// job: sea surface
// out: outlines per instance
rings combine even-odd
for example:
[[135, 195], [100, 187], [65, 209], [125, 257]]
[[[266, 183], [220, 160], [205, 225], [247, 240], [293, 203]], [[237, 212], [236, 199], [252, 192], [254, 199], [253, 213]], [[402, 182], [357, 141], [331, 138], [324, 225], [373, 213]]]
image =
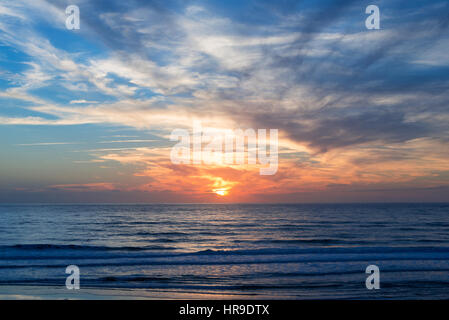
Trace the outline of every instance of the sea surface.
[[[229, 296], [244, 299], [449, 299], [449, 204], [305, 204], [301, 205], [201, 204], [160, 205], [0, 205], [0, 294], [3, 287], [40, 286], [65, 287], [65, 267], [76, 264], [80, 269], [82, 288], [127, 290], [124, 292], [161, 293], [170, 296], [221, 298]], [[380, 290], [368, 290], [365, 285], [367, 265], [377, 265], [380, 270]]]

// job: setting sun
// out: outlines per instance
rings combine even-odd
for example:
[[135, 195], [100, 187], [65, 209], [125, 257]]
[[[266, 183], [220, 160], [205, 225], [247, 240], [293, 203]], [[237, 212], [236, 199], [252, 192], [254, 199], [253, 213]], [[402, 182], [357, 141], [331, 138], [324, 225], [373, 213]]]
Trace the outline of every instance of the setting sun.
[[213, 189], [213, 192], [217, 194], [218, 195], [222, 196], [226, 196], [228, 194], [228, 190], [224, 189]]

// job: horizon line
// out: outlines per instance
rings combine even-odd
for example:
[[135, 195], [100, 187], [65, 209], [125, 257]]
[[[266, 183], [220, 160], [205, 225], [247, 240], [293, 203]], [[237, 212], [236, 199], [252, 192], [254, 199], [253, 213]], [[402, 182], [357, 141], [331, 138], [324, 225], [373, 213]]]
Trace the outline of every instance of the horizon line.
[[184, 202], [186, 203], [178, 202], [180, 203], [172, 202], [168, 203], [160, 202], [116, 202], [118, 203], [108, 202], [105, 203], [101, 202], [34, 202], [29, 202], [19, 203], [15, 202], [11, 203], [4, 203], [0, 202], [0, 206], [7, 205], [239, 205], [243, 204], [258, 205], [304, 205], [308, 204], [315, 205], [319, 205], [356, 204], [449, 204], [449, 201], [401, 201], [393, 201], [389, 202], [232, 202], [228, 203], [224, 202]]

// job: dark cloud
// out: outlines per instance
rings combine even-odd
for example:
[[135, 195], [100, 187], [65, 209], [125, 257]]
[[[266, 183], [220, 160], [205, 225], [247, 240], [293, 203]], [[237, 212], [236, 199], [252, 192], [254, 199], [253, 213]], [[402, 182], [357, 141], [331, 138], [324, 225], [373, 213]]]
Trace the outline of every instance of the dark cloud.
[[[299, 101], [296, 109], [285, 109], [275, 105], [245, 103], [244, 92], [234, 92], [239, 104], [229, 111], [235, 119], [248, 121], [254, 126], [266, 128], [278, 128], [293, 140], [304, 143], [321, 152], [332, 149], [373, 142], [398, 143], [422, 137], [441, 137], [447, 134], [448, 126], [445, 120], [439, 121], [435, 116], [431, 121], [419, 115], [432, 113], [447, 116], [449, 111], [449, 73], [447, 67], [418, 64], [414, 62], [420, 54], [425, 55], [427, 50], [441, 41], [446, 41], [449, 49], [449, 7], [447, 3], [430, 4], [425, 2], [419, 7], [416, 2], [400, 1], [381, 5], [381, 12], [388, 12], [386, 23], [382, 23], [383, 30], [370, 31], [361, 29], [354, 32], [354, 26], [342, 27], [335, 38], [324, 42], [319, 38], [332, 27], [356, 21], [351, 14], [364, 8], [360, 3], [335, 1], [325, 4], [299, 24], [294, 26], [301, 36], [279, 54], [279, 47], [266, 47], [264, 61], [250, 70], [245, 70], [245, 79], [250, 79], [263, 69], [279, 75], [273, 82], [273, 100], [278, 99], [280, 106], [289, 92], [299, 87], [306, 88], [307, 96], [313, 96], [312, 100]], [[328, 50], [328, 54], [317, 56], [302, 53], [317, 47]], [[399, 99], [377, 105], [370, 101], [394, 95]], [[228, 93], [219, 97], [232, 100], [232, 94]], [[409, 118], [420, 119], [409, 122]], [[363, 20], [366, 16], [356, 16]]]
[[406, 122], [404, 116], [401, 112], [389, 111], [385, 111], [380, 113], [374, 112], [367, 112], [353, 115], [338, 117], [330, 117], [322, 116], [311, 119], [313, 126], [305, 125], [295, 119], [293, 115], [291, 117], [287, 116], [277, 117], [273, 115], [266, 116], [260, 115], [256, 117], [256, 124], [261, 127], [265, 126], [271, 128], [283, 128], [289, 138], [305, 143], [310, 147], [320, 152], [325, 152], [331, 149], [372, 142], [397, 143], [425, 136], [431, 133], [431, 129], [427, 126], [421, 123]]

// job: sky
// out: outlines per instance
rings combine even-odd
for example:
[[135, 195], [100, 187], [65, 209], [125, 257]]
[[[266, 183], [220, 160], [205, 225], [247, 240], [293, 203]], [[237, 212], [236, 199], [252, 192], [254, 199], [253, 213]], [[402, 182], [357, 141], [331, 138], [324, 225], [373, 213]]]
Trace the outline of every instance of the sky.
[[[0, 203], [96, 203], [331, 202], [439, 202], [449, 200], [449, 5], [447, 1], [209, 1], [43, 1], [0, 0]], [[174, 129], [192, 130], [194, 120], [213, 130], [260, 129], [278, 129], [278, 169], [274, 175], [260, 175], [260, 164], [174, 164], [169, 155], [176, 142], [169, 139]], [[80, 12], [80, 30], [66, 28], [67, 5], [78, 5]], [[367, 5], [377, 5], [380, 11], [380, 29], [366, 29]]]

